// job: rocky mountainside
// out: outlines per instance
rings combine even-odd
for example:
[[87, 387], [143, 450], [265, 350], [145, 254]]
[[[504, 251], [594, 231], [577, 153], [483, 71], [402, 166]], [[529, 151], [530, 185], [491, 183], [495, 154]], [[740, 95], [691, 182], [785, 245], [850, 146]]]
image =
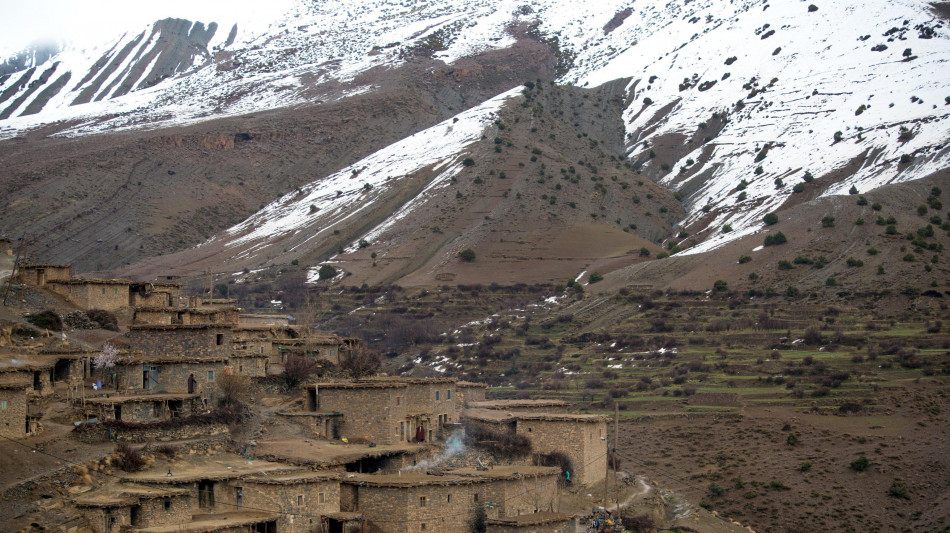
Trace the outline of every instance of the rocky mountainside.
[[[355, 7], [336, 2], [306, 4], [274, 17], [268, 32], [241, 32], [240, 27], [165, 19], [144, 32], [127, 35], [92, 55], [68, 50], [1, 80], [0, 152], [14, 164], [0, 231], [13, 234], [28, 225], [46, 257], [71, 259], [86, 268], [111, 268], [206, 240], [195, 248], [138, 264], [140, 274], [173, 268], [185, 274], [207, 268], [235, 270], [298, 262], [317, 265], [331, 259], [361, 281], [427, 283], [478, 278], [477, 270], [457, 261], [458, 250], [471, 247], [494, 266], [519, 265], [513, 278], [547, 280], [576, 276], [593, 265], [606, 271], [655, 257], [660, 245], [680, 256], [714, 251], [762, 232], [765, 213], [799, 213], [828, 199], [930, 177], [947, 167], [948, 109], [946, 4], [906, 0], [884, 2], [640, 1], [608, 1], [583, 11], [562, 0], [514, 2], [371, 2]], [[147, 216], [135, 209], [117, 224], [100, 203], [122, 197], [117, 213], [138, 194], [121, 195], [131, 184], [149, 190], [147, 211], [170, 186], [192, 191]], [[46, 213], [30, 196], [102, 179], [113, 182], [92, 192], [85, 184]], [[36, 154], [54, 145], [72, 148], [54, 164], [37, 163]], [[120, 156], [110, 145], [136, 146], [136, 157]], [[277, 150], [297, 154], [277, 165]], [[99, 222], [75, 224], [75, 219], [92, 214]], [[173, 169], [154, 170], [167, 161], [182, 162]], [[244, 154], [213, 155], [221, 146]], [[303, 126], [300, 116], [321, 117]]]

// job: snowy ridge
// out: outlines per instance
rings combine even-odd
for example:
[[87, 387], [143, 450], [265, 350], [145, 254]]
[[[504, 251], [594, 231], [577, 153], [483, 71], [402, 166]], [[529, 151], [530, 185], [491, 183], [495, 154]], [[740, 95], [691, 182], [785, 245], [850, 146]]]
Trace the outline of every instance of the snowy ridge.
[[[531, 35], [557, 45], [563, 83], [594, 86], [620, 78], [630, 78], [630, 103], [624, 114], [629, 159], [682, 195], [688, 215], [681, 223], [701, 243], [680, 253], [700, 253], [762, 229], [762, 216], [783, 206], [808, 171], [827, 196], [845, 194], [854, 186], [861, 193], [889, 183], [918, 179], [949, 166], [950, 50], [946, 25], [924, 0], [788, 0], [773, 3], [756, 0], [603, 0], [582, 9], [569, 0], [369, 1], [357, 5], [341, 0], [301, 2], [251, 31], [238, 30], [233, 41], [224, 20], [188, 68], [123, 95], [72, 105], [83, 80], [103, 54], [117, 52], [143, 35], [133, 54], [143, 57], [154, 45], [151, 30], [128, 34], [91, 53], [68, 49], [39, 66], [25, 80], [18, 72], [0, 83], [0, 94], [11, 93], [1, 110], [22, 98], [8, 119], [0, 121], [0, 140], [28, 128], [60, 120], [77, 120], [63, 135], [82, 135], [128, 128], [156, 128], [269, 109], [337, 100], [374, 90], [367, 71], [395, 67], [423, 53], [450, 64], [471, 54], [510, 46], [518, 35]], [[362, 211], [389, 181], [433, 164], [439, 175], [428, 187], [436, 187], [458, 171], [456, 157], [483, 129], [485, 120], [509, 95], [502, 95], [456, 118], [394, 145], [267, 207], [220, 238], [234, 238], [248, 255], [268, 237], [301, 231], [317, 220], [323, 230]], [[22, 114], [48, 86], [69, 71], [73, 76], [36, 114]], [[374, 238], [409, 214], [416, 200], [367, 236]], [[853, 163], [860, 169], [832, 184], [822, 177]], [[717, 133], [702, 133], [715, 114], [726, 122]], [[117, 79], [133, 64], [129, 59], [115, 70]], [[55, 70], [43, 84], [40, 76], [58, 62]]]
[[[631, 158], [656, 167], [666, 163], [672, 170], [660, 182], [675, 190], [687, 186], [694, 175], [712, 168], [712, 174], [685, 197], [689, 215], [681, 224], [688, 227], [710, 211], [716, 215], [712, 223], [693, 232], [712, 229], [712, 236], [682, 254], [704, 252], [762, 228], [762, 216], [784, 204], [807, 172], [819, 178], [868, 153], [859, 171], [826, 189], [824, 196], [846, 194], [854, 185], [861, 193], [888, 183], [918, 179], [947, 166], [950, 155], [944, 146], [950, 136], [947, 79], [950, 52], [943, 23], [936, 19], [925, 1], [898, 0], [876, 8], [863, 1], [821, 2], [817, 11], [809, 11], [807, 3], [793, 1], [771, 4], [709, 0], [689, 3], [680, 17], [652, 35], [633, 29], [639, 43], [578, 81], [595, 84], [626, 75], [632, 77], [633, 102], [625, 114]], [[692, 135], [717, 112], [729, 115], [728, 123], [716, 138], [677, 157], [646, 158], [654, 140], [671, 134]], [[654, 122], [654, 113], [666, 105], [674, 106], [670, 113]], [[633, 13], [651, 13], [651, 6], [638, 2]], [[911, 164], [898, 164], [903, 153], [914, 156]], [[933, 38], [920, 38], [927, 33], [918, 24], [937, 31]], [[756, 157], [767, 143], [770, 147], [764, 160]], [[711, 148], [712, 152], [703, 164], [703, 151]], [[840, 143], [833, 140], [836, 131], [842, 131]], [[734, 229], [729, 234], [720, 232], [728, 224]], [[743, 180], [749, 182], [743, 191], [737, 190]], [[901, 133], [902, 126], [909, 130], [913, 138]], [[871, 50], [885, 44], [885, 51]]]
[[403, 207], [401, 211], [364, 237], [371, 240], [411, 211], [413, 205], [431, 191], [441, 187], [462, 169], [461, 157], [468, 145], [480, 139], [485, 128], [491, 124], [504, 102], [518, 94], [522, 87], [518, 87], [495, 97], [450, 119], [393, 144], [325, 178], [312, 183], [297, 193], [290, 193], [266, 206], [261, 211], [225, 232], [228, 248], [242, 247], [239, 257], [246, 257], [272, 239], [300, 232], [302, 236], [291, 249], [297, 248], [326, 232], [332, 232], [332, 226], [346, 220], [373, 211], [375, 200], [399, 179], [431, 166], [438, 174], [421, 193]]

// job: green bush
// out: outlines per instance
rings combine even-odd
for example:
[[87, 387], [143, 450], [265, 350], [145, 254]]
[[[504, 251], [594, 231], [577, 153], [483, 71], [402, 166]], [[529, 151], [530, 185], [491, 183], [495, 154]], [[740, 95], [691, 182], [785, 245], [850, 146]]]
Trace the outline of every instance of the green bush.
[[603, 275], [598, 272], [593, 272], [590, 276], [588, 281], [592, 284], [604, 280]]
[[726, 281], [720, 279], [715, 281], [713, 287], [714, 290], [718, 292], [724, 292], [728, 291], [728, 286]]
[[764, 246], [780, 245], [786, 243], [787, 239], [782, 232], [778, 232], [774, 234], [767, 235], [764, 240]]
[[850, 463], [849, 468], [857, 472], [862, 472], [866, 471], [869, 466], [869, 461], [866, 456], [862, 454], [855, 460]]
[[752, 258], [749, 255], [739, 256], [738, 263], [741, 264], [751, 262]]
[[324, 280], [334, 278], [337, 274], [337, 269], [330, 265], [322, 265], [318, 271], [318, 275], [320, 280]]
[[475, 165], [475, 161], [472, 157], [468, 157], [462, 160], [462, 162], [464, 166], [473, 166]]
[[892, 497], [903, 499], [910, 499], [909, 493], [906, 484], [902, 480], [895, 478], [890, 486], [887, 491], [887, 494]]
[[835, 224], [835, 217], [829, 215], [825, 215], [821, 220], [822, 227], [829, 228], [829, 227], [833, 227]]
[[779, 219], [776, 213], [772, 212], [767, 214], [763, 217], [763, 222], [767, 225], [773, 225], [777, 223]]
[[458, 257], [464, 262], [474, 262], [476, 258], [476, 254], [471, 248], [467, 248], [458, 253]]
[[779, 270], [789, 270], [794, 269], [792, 265], [789, 261], [785, 260], [781, 260], [778, 262], [778, 266]]

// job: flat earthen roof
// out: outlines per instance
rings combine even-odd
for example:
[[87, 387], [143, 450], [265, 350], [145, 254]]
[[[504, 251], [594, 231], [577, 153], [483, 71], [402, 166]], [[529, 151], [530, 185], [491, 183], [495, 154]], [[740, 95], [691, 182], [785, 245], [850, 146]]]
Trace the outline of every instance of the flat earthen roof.
[[[250, 475], [259, 475], [263, 472], [274, 473], [296, 471], [296, 467], [258, 459], [252, 460], [235, 455], [209, 457], [200, 458], [196, 456], [170, 463], [157, 464], [147, 471], [121, 475], [122, 480], [127, 482], [172, 485], [195, 482], [202, 480], [216, 480], [235, 479]], [[168, 470], [172, 472], [171, 476], [166, 475]]]
[[17, 268], [24, 269], [47, 268], [72, 268], [72, 264], [28, 264], [26, 265], [22, 265]]
[[210, 329], [231, 329], [231, 326], [224, 324], [190, 324], [186, 325], [182, 324], [156, 324], [154, 325], [148, 324], [128, 326], [130, 331], [146, 330], [159, 331], [191, 330]]
[[472, 408], [495, 409], [528, 408], [535, 407], [565, 407], [570, 406], [568, 402], [562, 400], [546, 399], [538, 399], [534, 400], [493, 400], [472, 402], [468, 402], [468, 406]]
[[315, 383], [307, 388], [328, 389], [374, 389], [397, 388], [407, 388], [407, 383], [388, 381], [361, 381], [357, 382], [335, 382]]
[[250, 476], [243, 478], [243, 481], [252, 483], [278, 485], [284, 485], [303, 484], [316, 482], [335, 481], [339, 479], [340, 475], [336, 473], [325, 472], [307, 471], [288, 473], [281, 473], [270, 476]]
[[605, 415], [585, 414], [552, 413], [518, 412], [514, 412], [510, 414], [520, 420], [551, 421], [567, 421], [591, 423], [602, 422], [608, 421], [610, 417]]
[[133, 281], [125, 279], [107, 279], [85, 278], [75, 278], [77, 279], [63, 280], [50, 280], [45, 283], [49, 284], [80, 285], [88, 284], [95, 285], [131, 285]]
[[393, 445], [379, 445], [372, 447], [361, 444], [345, 444], [337, 441], [333, 442], [313, 439], [298, 439], [277, 439], [264, 441], [258, 440], [254, 451], [257, 457], [274, 461], [279, 461], [299, 465], [322, 467], [329, 467], [343, 465], [365, 458], [395, 455], [412, 454], [429, 451], [431, 447], [425, 444], [407, 443], [401, 443]]
[[467, 381], [458, 381], [456, 385], [460, 387], [475, 388], [488, 388], [489, 386], [484, 383], [473, 382]]
[[560, 475], [560, 467], [544, 466], [512, 465], [506, 465], [504, 466], [495, 466], [485, 470], [479, 470], [475, 468], [466, 468], [451, 470], [446, 473], [449, 475], [495, 479], [520, 479], [533, 476], [555, 476]]
[[376, 474], [347, 474], [341, 479], [342, 483], [362, 486], [404, 488], [423, 486], [445, 486], [468, 485], [476, 483], [488, 482], [490, 478], [449, 475], [433, 475], [418, 473], [399, 473], [382, 475]]
[[177, 393], [169, 393], [167, 394], [151, 394], [129, 395], [121, 395], [106, 397], [88, 398], [84, 401], [97, 405], [122, 404], [127, 403], [191, 399], [199, 397], [199, 394]]
[[136, 528], [135, 532], [148, 533], [209, 533], [237, 528], [269, 521], [274, 521], [280, 518], [279, 514], [254, 511], [229, 511], [205, 515], [197, 515], [192, 521], [179, 524], [152, 527]]
[[495, 525], [519, 527], [539, 525], [570, 520], [574, 519], [576, 515], [567, 513], [551, 512], [537, 512], [539, 513], [524, 514], [510, 517], [491, 519], [486, 520], [488, 524]]

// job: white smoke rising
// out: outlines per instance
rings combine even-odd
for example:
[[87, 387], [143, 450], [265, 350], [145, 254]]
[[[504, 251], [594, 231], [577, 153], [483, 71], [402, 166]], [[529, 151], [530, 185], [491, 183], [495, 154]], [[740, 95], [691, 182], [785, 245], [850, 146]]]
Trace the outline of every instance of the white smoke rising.
[[413, 471], [426, 470], [440, 465], [451, 458], [460, 454], [465, 450], [461, 430], [457, 430], [446, 440], [446, 444], [441, 454], [433, 458], [422, 461], [414, 465], [405, 467], [400, 471]]

